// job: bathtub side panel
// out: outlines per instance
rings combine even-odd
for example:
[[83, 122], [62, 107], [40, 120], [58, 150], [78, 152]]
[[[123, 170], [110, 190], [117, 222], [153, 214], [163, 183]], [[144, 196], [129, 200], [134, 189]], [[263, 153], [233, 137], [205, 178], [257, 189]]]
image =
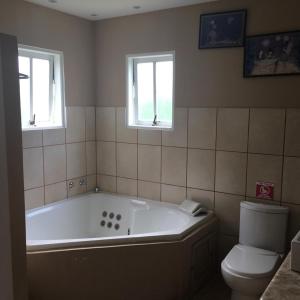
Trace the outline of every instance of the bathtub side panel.
[[183, 258], [183, 248], [180, 242], [162, 243], [100, 248], [70, 250], [28, 254], [28, 265], [30, 300], [63, 300], [67, 299], [78, 300], [100, 299], [115, 300], [127, 299], [134, 300], [171, 300], [182, 299], [182, 280], [184, 265]]

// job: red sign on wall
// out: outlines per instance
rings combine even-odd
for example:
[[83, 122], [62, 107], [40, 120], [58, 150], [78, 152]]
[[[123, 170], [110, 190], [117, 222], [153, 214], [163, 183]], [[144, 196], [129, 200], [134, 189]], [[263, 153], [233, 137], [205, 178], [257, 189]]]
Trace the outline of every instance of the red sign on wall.
[[264, 199], [273, 200], [274, 190], [274, 184], [265, 182], [256, 182], [256, 198]]

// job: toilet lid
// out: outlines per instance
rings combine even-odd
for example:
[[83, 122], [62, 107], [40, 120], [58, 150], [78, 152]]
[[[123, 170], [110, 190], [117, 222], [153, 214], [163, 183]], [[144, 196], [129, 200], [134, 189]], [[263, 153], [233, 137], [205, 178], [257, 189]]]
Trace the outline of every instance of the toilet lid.
[[224, 261], [227, 268], [234, 273], [242, 276], [253, 277], [257, 278], [260, 277], [267, 277], [273, 274], [275, 271], [280, 258], [278, 254], [274, 252], [248, 246], [240, 245], [235, 245], [226, 257]]

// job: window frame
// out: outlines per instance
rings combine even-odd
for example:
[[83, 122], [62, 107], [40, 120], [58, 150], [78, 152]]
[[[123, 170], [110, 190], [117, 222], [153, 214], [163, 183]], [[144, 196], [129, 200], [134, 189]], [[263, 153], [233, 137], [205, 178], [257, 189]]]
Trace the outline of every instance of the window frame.
[[[18, 56], [22, 57], [26, 57], [30, 59], [30, 70], [29, 79], [24, 80], [30, 80], [30, 121], [33, 120], [34, 115], [33, 112], [33, 91], [32, 68], [32, 61], [34, 58], [48, 60], [50, 69], [49, 70], [49, 120], [44, 122], [44, 121], [37, 122], [35, 125], [29, 125], [25, 127], [22, 126], [22, 131], [40, 130], [47, 129], [56, 129], [65, 128], [66, 121], [65, 120], [65, 88], [64, 65], [64, 59], [63, 52], [35, 47], [19, 44], [18, 47]], [[61, 124], [56, 124], [51, 120], [52, 116], [52, 112], [57, 117], [61, 120]], [[58, 110], [57, 115], [53, 112], [53, 108], [56, 101], [60, 101], [60, 105], [56, 105], [55, 108]], [[53, 88], [55, 84], [55, 95]], [[57, 97], [61, 98], [58, 100]], [[58, 112], [60, 116], [58, 117]]]
[[[167, 51], [165, 52], [160, 52], [139, 54], [129, 55], [126, 56], [127, 80], [127, 118], [126, 123], [129, 128], [138, 128], [154, 130], [174, 130], [174, 120], [175, 98], [175, 51]], [[142, 63], [153, 62], [153, 100], [154, 116], [157, 115], [156, 82], [156, 63], [163, 61], [172, 61], [173, 65], [173, 72], [172, 95], [172, 118], [171, 122], [167, 122], [159, 121], [157, 125], [153, 125], [153, 121], [143, 121], [139, 120], [138, 115], [138, 96], [137, 98], [138, 90], [137, 67], [138, 63]]]

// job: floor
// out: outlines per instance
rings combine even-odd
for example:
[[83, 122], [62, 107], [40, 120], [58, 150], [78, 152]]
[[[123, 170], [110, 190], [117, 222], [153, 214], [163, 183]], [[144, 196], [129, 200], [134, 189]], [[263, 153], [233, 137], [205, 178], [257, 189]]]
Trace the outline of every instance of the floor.
[[207, 283], [205, 287], [199, 291], [199, 293], [191, 300], [230, 300], [230, 290], [226, 284], [224, 282], [220, 274], [219, 276], [214, 277], [211, 281]]

